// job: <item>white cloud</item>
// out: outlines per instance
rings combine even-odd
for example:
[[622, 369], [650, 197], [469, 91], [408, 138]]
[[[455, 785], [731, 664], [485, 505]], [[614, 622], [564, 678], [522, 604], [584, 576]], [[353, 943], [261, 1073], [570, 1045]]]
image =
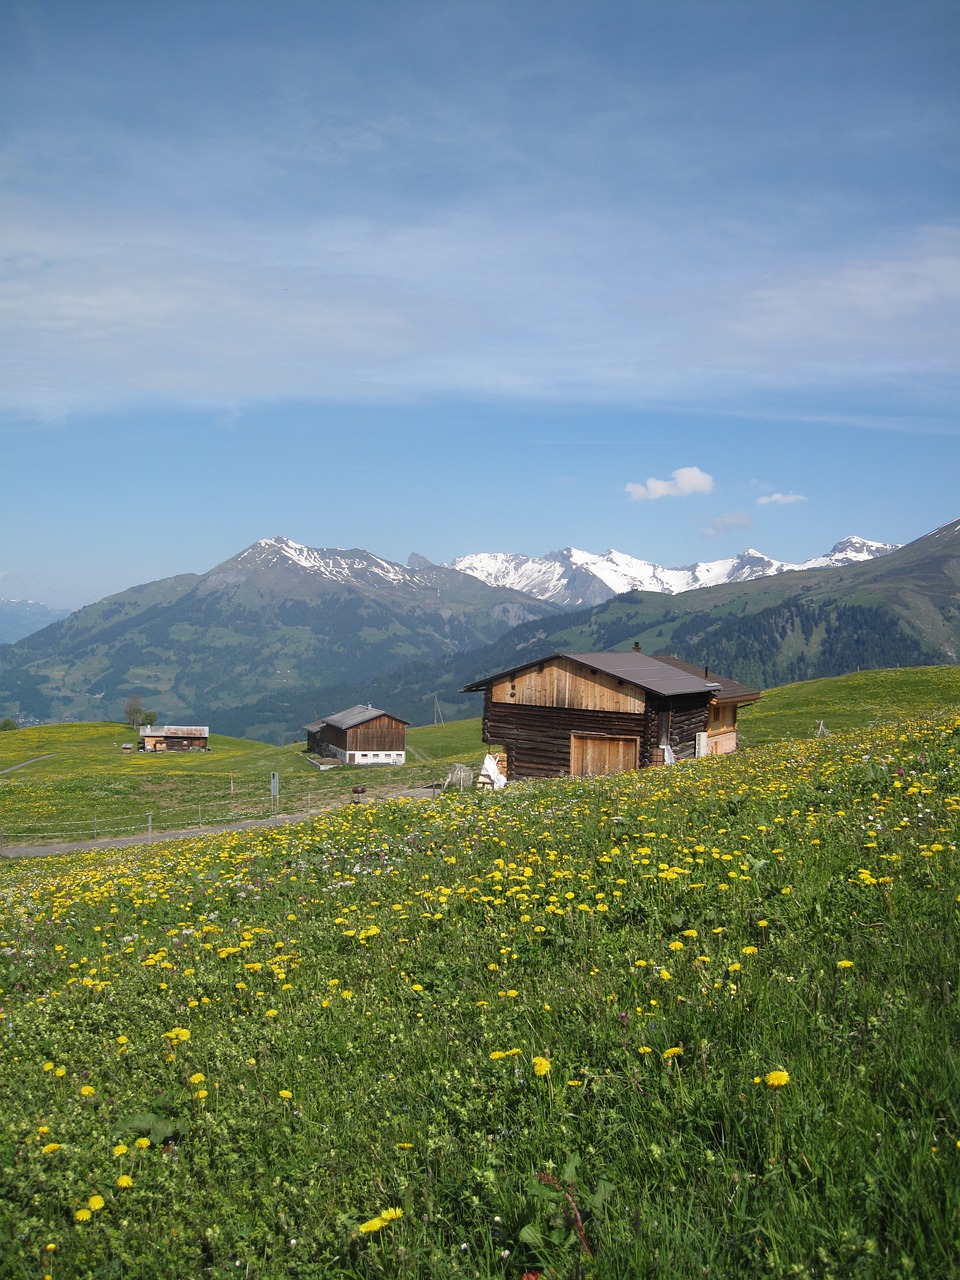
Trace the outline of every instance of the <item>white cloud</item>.
[[757, 500], [757, 505], [790, 505], [807, 501], [807, 498], [803, 495], [792, 493], [785, 494], [779, 492], [775, 492], [771, 494], [760, 496]]
[[719, 516], [708, 526], [700, 530], [702, 536], [711, 538], [735, 529], [751, 527], [753, 521], [746, 512], [731, 512]]
[[698, 493], [707, 493], [712, 491], [714, 484], [712, 476], [697, 467], [681, 467], [673, 471], [671, 480], [662, 480], [650, 477], [645, 484], [629, 483], [625, 486], [631, 500], [654, 500], [666, 497], [683, 497]]

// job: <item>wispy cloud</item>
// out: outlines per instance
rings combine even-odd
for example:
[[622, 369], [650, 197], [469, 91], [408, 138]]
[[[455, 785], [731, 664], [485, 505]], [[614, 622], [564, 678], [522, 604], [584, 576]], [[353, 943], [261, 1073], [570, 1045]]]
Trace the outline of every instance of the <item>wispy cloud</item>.
[[660, 499], [666, 497], [686, 497], [694, 494], [711, 492], [714, 486], [713, 477], [696, 466], [674, 469], [671, 480], [663, 480], [651, 477], [644, 484], [628, 483], [625, 487], [630, 499], [634, 501]]
[[806, 495], [791, 493], [786, 494], [779, 492], [775, 492], [770, 494], [761, 496], [757, 498], [757, 505], [791, 505], [807, 501]]
[[710, 538], [729, 532], [736, 529], [748, 528], [752, 526], [753, 522], [751, 518], [747, 513], [741, 511], [722, 514], [708, 525], [700, 530], [702, 536]]
[[[756, 17], [737, 3], [697, 6], [614, 6], [602, 25], [589, 4], [562, 5], [564, 20], [544, 26], [532, 6], [414, 3], [359, 26], [325, 5], [284, 8], [264, 41], [258, 18], [212, 4], [226, 19], [222, 40], [185, 50], [179, 23], [160, 6], [102, 33], [66, 7], [13, 6], [30, 37], [8, 71], [18, 110], [0, 138], [5, 177], [0, 381], [9, 412], [35, 418], [149, 405], [247, 407], [278, 401], [398, 401], [449, 396], [654, 407], [765, 408], [790, 387], [790, 408], [836, 409], [838, 383], [852, 388], [867, 426], [871, 407], [952, 415], [960, 369], [960, 232], [945, 223], [952, 192], [944, 164], [930, 165], [931, 198], [902, 203], [902, 163], [955, 152], [952, 97], [921, 111], [885, 77], [849, 88], [840, 74], [811, 94], [800, 55], [785, 56], [777, 22], [767, 32], [775, 57], [756, 58]], [[927, 49], [924, 23], [903, 20], [901, 35]], [[797, 24], [811, 51], [825, 38], [813, 20]], [[808, 112], [779, 114], [780, 101], [806, 103]]]

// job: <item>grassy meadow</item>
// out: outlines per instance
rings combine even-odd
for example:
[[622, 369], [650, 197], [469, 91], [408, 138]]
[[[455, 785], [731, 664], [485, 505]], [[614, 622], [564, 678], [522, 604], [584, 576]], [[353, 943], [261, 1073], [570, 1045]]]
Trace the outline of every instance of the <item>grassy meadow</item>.
[[264, 818], [272, 814], [271, 772], [279, 774], [279, 813], [301, 815], [346, 802], [354, 785], [365, 785], [371, 798], [444, 780], [451, 763], [462, 762], [477, 770], [485, 754], [479, 719], [408, 730], [407, 766], [318, 769], [307, 759], [303, 743], [280, 747], [212, 734], [209, 753], [128, 753], [121, 750], [132, 734], [128, 726], [110, 723], [53, 724], [0, 733], [0, 838], [5, 846], [86, 840], [216, 825]]
[[960, 787], [960, 718], [952, 712], [806, 737], [639, 773], [331, 808], [302, 823], [0, 864], [0, 1273], [11, 1280], [197, 1277], [570, 1277], [947, 1277], [960, 1274], [960, 1019], [957, 1015]]

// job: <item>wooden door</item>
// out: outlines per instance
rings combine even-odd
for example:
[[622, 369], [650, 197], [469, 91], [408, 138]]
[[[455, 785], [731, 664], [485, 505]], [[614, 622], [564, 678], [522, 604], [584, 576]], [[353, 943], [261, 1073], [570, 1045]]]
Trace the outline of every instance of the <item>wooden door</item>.
[[571, 776], [596, 776], [638, 769], [639, 739], [635, 737], [609, 737], [571, 734], [570, 772]]

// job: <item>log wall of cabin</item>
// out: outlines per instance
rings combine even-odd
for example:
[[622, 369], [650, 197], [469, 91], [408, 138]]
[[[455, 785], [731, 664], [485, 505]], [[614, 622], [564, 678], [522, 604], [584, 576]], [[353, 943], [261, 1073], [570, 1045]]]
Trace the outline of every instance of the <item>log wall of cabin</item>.
[[639, 740], [638, 759], [640, 768], [659, 761], [661, 711], [670, 711], [669, 743], [677, 756], [693, 755], [697, 733], [706, 729], [708, 711], [705, 696], [693, 695], [671, 700], [650, 697], [641, 713], [627, 713], [511, 703], [495, 700], [489, 687], [485, 692], [482, 732], [484, 742], [501, 744], [507, 751], [507, 778], [561, 776], [570, 772], [572, 734], [592, 734], [616, 738], [635, 737]]

